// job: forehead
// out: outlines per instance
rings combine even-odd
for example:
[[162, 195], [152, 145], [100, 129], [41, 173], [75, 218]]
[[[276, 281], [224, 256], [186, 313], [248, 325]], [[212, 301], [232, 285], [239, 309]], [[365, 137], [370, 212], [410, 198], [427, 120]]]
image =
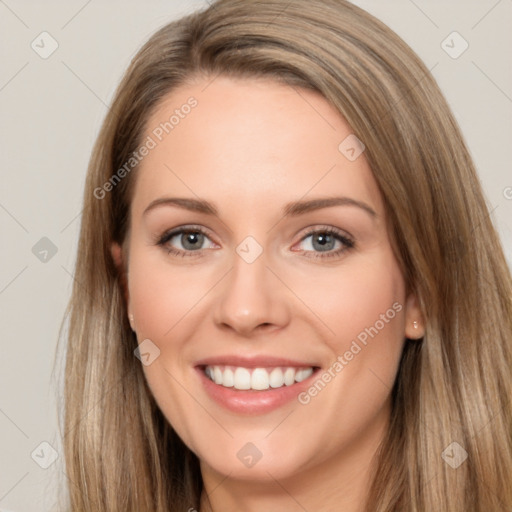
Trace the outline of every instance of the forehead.
[[378, 188], [363, 153], [355, 160], [347, 158], [345, 141], [353, 137], [351, 128], [339, 113], [319, 93], [278, 83], [267, 79], [234, 79], [221, 76], [201, 81], [175, 89], [159, 104], [147, 121], [143, 140], [152, 140], [152, 147], [139, 166], [134, 205], [137, 209], [164, 194], [198, 196], [218, 203], [230, 198], [250, 208], [260, 204], [263, 198], [268, 208], [301, 198], [341, 194], [372, 202], [377, 211], [382, 205]]

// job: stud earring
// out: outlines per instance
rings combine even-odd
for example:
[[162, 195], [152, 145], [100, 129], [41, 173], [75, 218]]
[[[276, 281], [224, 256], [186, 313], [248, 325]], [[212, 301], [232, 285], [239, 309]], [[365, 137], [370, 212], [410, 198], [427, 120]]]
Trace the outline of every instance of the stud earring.
[[418, 328], [418, 323], [417, 321], [413, 321], [413, 328], [416, 329]]
[[129, 316], [129, 319], [132, 330], [135, 331], [134, 326], [134, 319], [133, 314], [130, 313], [128, 316]]

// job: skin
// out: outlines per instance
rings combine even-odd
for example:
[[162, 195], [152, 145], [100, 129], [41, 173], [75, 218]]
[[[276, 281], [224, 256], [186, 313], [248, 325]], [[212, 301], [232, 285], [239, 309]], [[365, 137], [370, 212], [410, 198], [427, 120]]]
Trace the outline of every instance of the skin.
[[[423, 336], [423, 321], [414, 295], [406, 296], [404, 280], [392, 249], [383, 201], [364, 154], [350, 162], [337, 147], [352, 131], [340, 114], [319, 94], [261, 79], [236, 80], [221, 76], [209, 83], [201, 80], [172, 91], [148, 120], [145, 138], [193, 95], [199, 103], [143, 160], [139, 169], [132, 203], [129, 234], [123, 248], [112, 244], [114, 262], [128, 269], [126, 297], [132, 326], [140, 342], [149, 338], [161, 353], [144, 371], [152, 393], [168, 421], [199, 458], [206, 491], [202, 496], [201, 511], [340, 510], [351, 512], [361, 510], [368, 488], [372, 459], [389, 423], [390, 396], [403, 345]], [[194, 366], [202, 358], [226, 354], [249, 356], [263, 354], [314, 362], [326, 370], [349, 349], [358, 334], [374, 324], [396, 302], [402, 307], [326, 387], [305, 406], [294, 400], [267, 414], [246, 415], [230, 412], [211, 400], [204, 390]], [[295, 216], [283, 215], [282, 208], [289, 202], [341, 195], [364, 203], [376, 212], [374, 216], [358, 206], [344, 205], [325, 208]], [[329, 259], [311, 236], [306, 237], [309, 228], [334, 227], [356, 244]], [[168, 254], [169, 246], [185, 252], [183, 236], [177, 235], [164, 246], [156, 244], [159, 237], [173, 227], [202, 226], [209, 235], [184, 257]], [[143, 212], [153, 200], [164, 197], [202, 198], [216, 205], [218, 215], [193, 212], [169, 204]], [[235, 249], [250, 234], [263, 250], [255, 262], [247, 263]], [[256, 445], [263, 457], [249, 469], [236, 456], [247, 441]], [[339, 241], [326, 252], [333, 253], [344, 245]]]

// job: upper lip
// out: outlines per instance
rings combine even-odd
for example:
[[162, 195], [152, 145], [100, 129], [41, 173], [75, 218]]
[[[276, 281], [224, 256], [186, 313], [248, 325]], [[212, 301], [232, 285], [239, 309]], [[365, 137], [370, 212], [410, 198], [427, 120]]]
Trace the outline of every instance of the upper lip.
[[315, 363], [271, 356], [269, 355], [262, 355], [249, 357], [245, 357], [236, 355], [222, 355], [213, 357], [205, 358], [197, 362], [195, 366], [223, 366], [221, 365], [249, 368], [278, 367], [318, 367], [319, 365]]

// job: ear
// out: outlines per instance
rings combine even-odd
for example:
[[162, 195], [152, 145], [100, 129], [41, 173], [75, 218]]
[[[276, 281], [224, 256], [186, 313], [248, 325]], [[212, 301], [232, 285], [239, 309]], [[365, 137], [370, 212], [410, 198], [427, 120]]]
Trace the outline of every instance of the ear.
[[122, 249], [120, 245], [116, 242], [112, 242], [111, 247], [111, 254], [115, 265], [119, 273], [123, 271], [123, 260]]
[[405, 337], [412, 340], [421, 339], [425, 334], [425, 321], [419, 305], [416, 294], [412, 293], [407, 297], [405, 311]]
[[111, 253], [114, 263], [119, 275], [120, 282], [124, 296], [125, 300], [129, 319], [132, 330], [135, 330], [135, 327], [130, 305], [129, 294], [127, 279], [127, 269], [122, 247], [118, 243], [114, 242], [111, 245]]

